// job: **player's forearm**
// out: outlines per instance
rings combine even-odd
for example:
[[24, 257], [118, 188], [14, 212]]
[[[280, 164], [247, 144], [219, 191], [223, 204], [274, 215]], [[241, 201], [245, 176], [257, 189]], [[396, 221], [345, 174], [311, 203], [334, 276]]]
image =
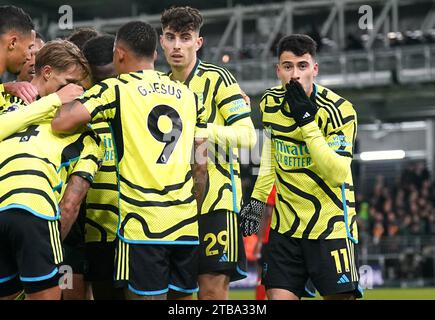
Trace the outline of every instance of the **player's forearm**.
[[352, 159], [350, 158], [341, 156], [328, 146], [328, 144], [317, 125], [314, 121], [300, 128], [301, 129], [303, 138], [306, 143], [313, 161], [315, 165], [319, 170], [323, 178], [332, 186], [336, 187], [344, 183], [347, 177], [350, 173], [350, 166]]
[[195, 139], [194, 152], [194, 162], [192, 165], [192, 171], [194, 182], [194, 187], [193, 192], [197, 202], [198, 209], [198, 213], [200, 213], [205, 196], [205, 192], [206, 186], [208, 180], [207, 163], [207, 139]]
[[194, 195], [196, 199], [198, 208], [198, 213], [200, 213], [205, 196], [205, 191], [208, 178], [207, 167], [207, 165], [202, 165], [194, 164], [193, 166], [194, 188]]
[[216, 141], [220, 144], [227, 145], [234, 147], [238, 147], [251, 148], [256, 145], [257, 138], [254, 127], [250, 118], [249, 117], [240, 120], [234, 123], [230, 126], [226, 126], [213, 124], [208, 124], [207, 130], [209, 135], [209, 140]]
[[79, 101], [75, 100], [75, 101], [63, 105], [58, 110], [51, 124], [53, 131], [61, 133], [73, 133], [82, 125], [87, 123], [91, 120], [91, 116], [85, 107]]
[[266, 137], [263, 145], [260, 166], [259, 173], [251, 197], [256, 199], [262, 202], [266, 202], [275, 182], [274, 156], [275, 149], [270, 137]]
[[69, 180], [65, 193], [60, 203], [61, 219], [61, 236], [62, 240], [65, 239], [77, 217], [79, 212], [80, 206], [85, 197], [90, 185], [88, 181], [76, 175], [72, 175]]
[[61, 106], [61, 102], [57, 94], [50, 94], [50, 95], [43, 97], [27, 106], [22, 106], [17, 110], [5, 113], [0, 115], [0, 141], [17, 132], [53, 114], [57, 107]]

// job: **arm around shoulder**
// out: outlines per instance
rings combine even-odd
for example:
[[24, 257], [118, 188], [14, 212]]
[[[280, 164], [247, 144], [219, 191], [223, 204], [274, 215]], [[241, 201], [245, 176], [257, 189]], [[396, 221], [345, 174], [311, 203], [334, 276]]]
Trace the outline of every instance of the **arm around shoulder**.
[[0, 141], [13, 134], [41, 120], [50, 116], [61, 104], [60, 100], [56, 94], [50, 94], [26, 106], [19, 106], [18, 109], [13, 111], [4, 113], [0, 115], [0, 128], [2, 128], [0, 132]]
[[63, 105], [57, 112], [51, 124], [53, 131], [63, 133], [71, 133], [76, 131], [78, 127], [89, 122], [91, 119], [90, 113], [88, 111], [80, 101], [74, 100], [74, 101]]

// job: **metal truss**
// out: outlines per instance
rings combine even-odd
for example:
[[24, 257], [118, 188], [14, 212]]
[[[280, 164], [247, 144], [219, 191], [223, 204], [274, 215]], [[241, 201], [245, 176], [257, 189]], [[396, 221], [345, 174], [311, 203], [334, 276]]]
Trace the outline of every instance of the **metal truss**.
[[[432, 29], [435, 24], [435, 0], [311, 0], [309, 1], [289, 1], [264, 5], [238, 6], [229, 8], [202, 10], [205, 23], [204, 30], [209, 25], [219, 25], [218, 31], [203, 34], [206, 40], [204, 51], [204, 60], [221, 64], [224, 55], [228, 55], [227, 65], [236, 75], [240, 82], [246, 86], [249, 93], [258, 93], [260, 88], [276, 82], [274, 67], [275, 60], [271, 48], [279, 35], [304, 32], [313, 24], [319, 32], [320, 37], [327, 38], [337, 46], [332, 52], [319, 53], [319, 61], [328, 65], [333, 70], [328, 70], [329, 78], [324, 80], [332, 85], [347, 85], [350, 79], [360, 79], [360, 85], [378, 83], [400, 80], [404, 81], [416, 71], [404, 72], [403, 60], [412, 59], [412, 55], [421, 56], [423, 67], [414, 77], [425, 81], [434, 79], [433, 67], [434, 51], [432, 47], [426, 46], [412, 53], [404, 49], [390, 48], [386, 34], [399, 31], [399, 9], [411, 5], [432, 4], [432, 7], [422, 19], [421, 27], [422, 31]], [[160, 28], [160, 14], [154, 15], [140, 14], [136, 16], [108, 19], [97, 19], [74, 22], [74, 28], [91, 26], [103, 32], [115, 33], [118, 28], [125, 23], [134, 20], [146, 21], [156, 28]], [[347, 34], [358, 31], [366, 36], [363, 50], [357, 53], [344, 52], [347, 47]], [[367, 30], [360, 31], [358, 23], [359, 11], [362, 6], [373, 8], [373, 25]], [[57, 23], [51, 23], [48, 28], [49, 38], [55, 38], [67, 34], [71, 30], [61, 30]], [[252, 30], [252, 25], [267, 21], [268, 28], [263, 36], [258, 36], [259, 30]], [[388, 61], [389, 70], [382, 70], [377, 67], [379, 59]], [[254, 53], [248, 59], [240, 54], [248, 47]], [[365, 70], [354, 71], [354, 64], [365, 65]], [[383, 51], [379, 52], [379, 39], [383, 45]]]

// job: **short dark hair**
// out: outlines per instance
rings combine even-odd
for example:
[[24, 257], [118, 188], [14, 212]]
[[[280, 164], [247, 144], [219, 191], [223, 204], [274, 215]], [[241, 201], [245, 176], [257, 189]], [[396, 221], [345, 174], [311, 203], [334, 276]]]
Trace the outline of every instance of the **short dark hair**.
[[156, 50], [157, 44], [157, 35], [156, 31], [150, 24], [140, 21], [133, 21], [123, 25], [118, 31], [116, 37], [116, 42], [120, 41], [124, 43], [135, 55], [139, 57], [143, 57], [152, 58]]
[[69, 41], [73, 43], [81, 50], [82, 50], [84, 45], [88, 40], [97, 36], [100, 35], [98, 31], [96, 29], [87, 27], [81, 27], [83, 28], [78, 28], [66, 39]]
[[11, 30], [15, 30], [23, 34], [26, 33], [30, 33], [35, 27], [33, 22], [29, 15], [22, 9], [12, 5], [7, 5], [3, 6], [0, 6], [0, 34], [3, 34]]
[[95, 66], [103, 66], [113, 62], [113, 50], [115, 38], [113, 35], [100, 35], [89, 40], [85, 43], [82, 50], [84, 55], [88, 61], [90, 65]]
[[283, 52], [287, 51], [291, 52], [297, 56], [301, 56], [307, 53], [311, 55], [314, 59], [316, 55], [317, 44], [310, 36], [302, 34], [294, 34], [287, 36], [283, 37], [279, 42], [277, 48], [277, 53], [279, 58]]
[[172, 7], [164, 11], [161, 16], [161, 24], [163, 29], [168, 27], [176, 32], [196, 31], [198, 34], [203, 24], [203, 18], [199, 10], [188, 6], [182, 7]]

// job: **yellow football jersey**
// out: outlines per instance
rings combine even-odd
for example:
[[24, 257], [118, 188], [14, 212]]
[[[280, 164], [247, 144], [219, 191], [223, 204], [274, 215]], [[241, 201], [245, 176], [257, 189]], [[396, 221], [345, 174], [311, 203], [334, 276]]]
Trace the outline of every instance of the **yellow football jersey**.
[[1, 95], [1, 100], [2, 98], [3, 104], [0, 99], [1, 106], [0, 104], [0, 114], [3, 114], [14, 110], [25, 105], [24, 101], [21, 99], [12, 95], [10, 95], [0, 91]]
[[191, 167], [191, 160], [194, 138], [207, 138], [206, 123], [204, 108], [200, 108], [196, 96], [185, 86], [170, 80], [168, 76], [152, 70], [145, 70], [122, 75], [117, 78], [107, 79], [93, 87], [84, 94], [81, 101], [90, 113], [93, 123], [103, 120], [108, 121], [113, 133], [116, 156], [120, 195], [119, 204], [120, 218], [118, 228], [118, 235], [123, 241], [133, 243], [198, 244], [197, 206], [195, 198], [192, 192], [193, 182]]
[[[315, 163], [302, 135], [302, 129], [297, 125], [292, 116], [288, 104], [284, 102], [285, 89], [281, 86], [266, 90], [260, 104], [264, 129], [269, 133], [271, 141], [270, 152], [274, 177], [259, 176], [253, 192], [252, 197], [265, 202], [274, 181], [277, 192], [275, 209], [271, 224], [271, 228], [283, 234], [298, 238], [319, 239], [350, 238], [356, 241], [358, 237], [356, 221], [354, 187], [350, 170], [342, 185], [336, 186], [328, 181], [319, 169], [319, 164]], [[351, 103], [328, 89], [319, 85], [314, 85], [314, 91], [311, 97], [319, 108], [315, 118], [315, 122], [320, 130], [329, 147], [341, 156], [338, 161], [342, 160], [349, 164], [346, 159], [352, 158], [357, 128], [357, 119], [355, 111]], [[333, 171], [328, 175], [335, 175]]]
[[[68, 178], [71, 174], [77, 174], [91, 182], [100, 164], [104, 149], [101, 141], [94, 132], [84, 127], [76, 134], [68, 135], [61, 135], [51, 132], [51, 120], [44, 120], [8, 137], [0, 143], [0, 212], [13, 208], [23, 209], [41, 218], [49, 220], [57, 220], [60, 216], [58, 204], [63, 194]], [[16, 110], [22, 106], [17, 105]]]
[[118, 221], [118, 200], [119, 196], [117, 180], [114, 143], [112, 138], [112, 134], [109, 126], [107, 122], [100, 122], [92, 125], [93, 129], [104, 143], [105, 149], [102, 165], [96, 175], [86, 197], [86, 211], [85, 242], [109, 242], [114, 240], [116, 236]]
[[[246, 104], [241, 94], [241, 90], [236, 80], [230, 72], [226, 69], [213, 64], [206, 63], [198, 59], [194, 68], [184, 83], [197, 95], [199, 100], [204, 106], [206, 110], [208, 122], [209, 123], [225, 126], [229, 126], [239, 120], [250, 117], [250, 106]], [[227, 146], [219, 145], [210, 141], [208, 151], [209, 157], [208, 166], [209, 182], [201, 213], [206, 214], [218, 210], [227, 210], [239, 212], [242, 198], [242, 193], [240, 173], [240, 168], [238, 156], [238, 149]]]
[[62, 104], [62, 103], [59, 97], [56, 93], [52, 93], [37, 100], [28, 105], [26, 105], [20, 98], [6, 94], [2, 97], [6, 103], [2, 106], [0, 106], [0, 141], [14, 133], [24, 129], [43, 120], [53, 118], [55, 112]]

